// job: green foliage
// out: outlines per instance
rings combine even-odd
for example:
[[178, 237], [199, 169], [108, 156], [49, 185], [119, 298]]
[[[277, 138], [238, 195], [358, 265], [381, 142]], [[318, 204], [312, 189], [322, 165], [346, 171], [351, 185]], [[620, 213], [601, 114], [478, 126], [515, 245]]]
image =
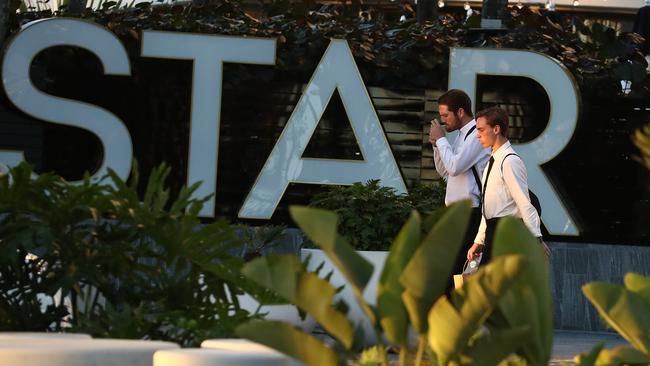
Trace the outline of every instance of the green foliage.
[[270, 289], [297, 306], [303, 311], [311, 315], [331, 334], [347, 348], [352, 347], [353, 335], [353, 328], [343, 313], [332, 307], [322, 305], [323, 303], [328, 304], [333, 302], [336, 290], [330, 283], [311, 272], [306, 271], [296, 256], [292, 255], [284, 255], [282, 256], [271, 256], [259, 258], [249, 263], [243, 270], [244, 275], [256, 281], [265, 287]]
[[[61, 331], [86, 332], [99, 337], [141, 338], [169, 340], [185, 345], [195, 345], [207, 338], [229, 336], [238, 324], [251, 318], [248, 312], [239, 308], [233, 296], [241, 291], [240, 285], [247, 283], [241, 277], [239, 269], [243, 261], [228, 254], [240, 245], [228, 223], [222, 222], [202, 225], [197, 215], [205, 200], [190, 198], [198, 185], [183, 189], [173, 201], [164, 183], [170, 169], [163, 165], [151, 172], [144, 195], [137, 193], [138, 175], [136, 169], [129, 183], [124, 182], [112, 172], [97, 184], [86, 178], [81, 184], [71, 185], [55, 175], [45, 174], [35, 177], [27, 164], [22, 164], [0, 179], [0, 316], [0, 330]], [[63, 298], [69, 299], [71, 306], [69, 310], [63, 305]], [[206, 265], [219, 270], [205, 272]]]
[[439, 297], [444, 294], [447, 287], [447, 279], [451, 277], [456, 255], [462, 247], [471, 207], [466, 204], [461, 205], [454, 205], [444, 209], [444, 213], [424, 238], [416, 250], [410, 258], [408, 263], [401, 274], [399, 280], [404, 289], [401, 296], [415, 330], [421, 334], [427, 331], [428, 324], [426, 320], [428, 312]]
[[318, 339], [286, 323], [278, 321], [265, 321], [255, 320], [237, 327], [237, 332], [239, 336], [264, 344], [286, 354], [290, 355], [310, 366], [327, 366], [336, 365], [339, 359], [335, 351], [325, 345]]
[[499, 240], [493, 249], [493, 256], [512, 255], [522, 255], [529, 260], [525, 270], [521, 275], [521, 280], [514, 284], [512, 290], [503, 296], [499, 303], [498, 310], [491, 320], [491, 328], [511, 328], [530, 327], [530, 333], [528, 340], [522, 347], [522, 355], [532, 364], [537, 365], [548, 364], [552, 346], [553, 330], [552, 302], [549, 284], [548, 261], [538, 242], [520, 220], [509, 218], [500, 221], [496, 230], [496, 234]]
[[265, 225], [259, 226], [237, 225], [236, 229], [244, 247], [244, 260], [248, 261], [264, 254], [268, 251], [278, 246], [283, 238], [286, 234], [286, 225]]
[[407, 222], [403, 226], [393, 243], [380, 278], [377, 291], [377, 306], [381, 315], [380, 323], [388, 340], [396, 344], [402, 344], [407, 336], [408, 325], [407, 316], [408, 318], [407, 310], [402, 301], [402, 295], [405, 289], [400, 282], [400, 276], [411, 258], [420, 245], [421, 218], [417, 211], [414, 211]]
[[[469, 202], [459, 202], [423, 221], [415, 210], [393, 243], [379, 282], [376, 306], [366, 303], [359, 294], [365, 286], [366, 265], [336, 230], [338, 217], [335, 213], [307, 207], [291, 207], [292, 217], [307, 236], [323, 249], [330, 259], [355, 288], [356, 300], [366, 312], [368, 319], [374, 327], [379, 344], [366, 350], [359, 331], [351, 342], [348, 337], [353, 324], [339, 313], [342, 300], [335, 301], [332, 286], [305, 270], [296, 257], [259, 258], [245, 265], [243, 271], [246, 276], [286, 297], [317, 320], [334, 337], [334, 344], [328, 345], [296, 328], [282, 327], [276, 322], [255, 321], [239, 326], [237, 334], [274, 348], [310, 365], [388, 365], [386, 340], [400, 348], [399, 365], [484, 365], [545, 364], [538, 361], [550, 359], [550, 349], [546, 342], [546, 319], [550, 319], [551, 307], [547, 302], [548, 272], [539, 265], [546, 265], [540, 246], [530, 246], [536, 240], [518, 219], [504, 219], [497, 229], [493, 260], [467, 279], [461, 289], [454, 290], [450, 300], [442, 294], [451, 274], [451, 259], [459, 249], [471, 209]], [[519, 311], [517, 315], [526, 314], [531, 316], [528, 322], [506, 317], [501, 312], [511, 304], [504, 299], [518, 299], [523, 292], [539, 303], [533, 310], [542, 314]], [[409, 327], [418, 330], [419, 343], [414, 353], [410, 346], [407, 335]], [[513, 248], [513, 239], [518, 240], [522, 248]]]
[[600, 365], [606, 366], [625, 365], [646, 365], [650, 363], [650, 278], [634, 273], [628, 273], [624, 279], [624, 285], [613, 284], [600, 282], [593, 282], [585, 285], [582, 289], [586, 297], [596, 308], [603, 319], [624, 338], [630, 343], [633, 347], [619, 347], [612, 349], [605, 349], [600, 345], [590, 352], [577, 356], [576, 360], [579, 365], [587, 366]]
[[364, 184], [356, 183], [350, 186], [333, 186], [323, 193], [313, 196], [310, 202], [310, 206], [335, 211], [339, 218], [338, 225], [338, 232], [348, 239], [353, 248], [360, 250], [388, 250], [391, 244], [391, 240], [395, 237], [400, 229], [400, 224], [406, 221], [413, 209], [417, 210], [425, 216], [439, 208], [444, 206], [444, 195], [445, 189], [442, 181], [437, 181], [430, 185], [420, 185], [415, 187], [406, 195], [397, 194], [393, 188], [380, 186], [378, 180], [371, 180]]
[[[408, 20], [401, 22], [394, 16], [383, 14], [383, 9], [366, 5], [363, 12], [344, 3], [324, 5], [313, 3], [282, 1], [262, 2], [260, 6], [249, 7], [235, 0], [206, 1], [201, 7], [193, 3], [151, 6], [145, 2], [135, 7], [119, 9], [114, 1], [104, 2], [100, 10], [94, 11], [88, 9], [80, 15], [106, 26], [129, 44], [139, 45], [139, 31], [145, 29], [229, 35], [242, 35], [277, 38], [279, 50], [275, 71], [252, 73], [243, 66], [233, 67], [224, 83], [237, 82], [269, 77], [269, 73], [280, 72], [285, 76], [303, 83], [313, 71], [330, 39], [337, 38], [348, 41], [366, 82], [373, 85], [446, 89], [449, 51], [451, 47], [488, 47], [521, 49], [541, 52], [560, 60], [572, 73], [585, 92], [611, 96], [620, 90], [619, 82], [622, 77], [633, 81], [632, 90], [648, 94], [649, 79], [640, 72], [647, 65], [638, 47], [644, 41], [635, 34], [616, 35], [614, 30], [596, 23], [590, 26], [573, 16], [557, 16], [552, 18], [528, 7], [508, 9], [507, 30], [500, 34], [487, 36], [470, 30], [476, 17], [465, 22], [463, 17], [440, 16], [438, 22], [421, 24], [415, 23], [413, 7], [407, 3], [394, 4], [402, 8], [392, 12], [407, 15]], [[45, 11], [21, 13], [14, 20], [13, 29], [17, 30], [26, 21], [54, 15], [71, 16], [67, 8], [56, 14]], [[596, 85], [610, 87], [591, 89]]]
[[[619, 80], [632, 80], [633, 92], [639, 92], [647, 95], [649, 83], [645, 70], [647, 63], [639, 47], [644, 43], [639, 35], [634, 33], [625, 33], [617, 35], [615, 30], [596, 22], [590, 24], [572, 16], [556, 16], [552, 18], [526, 7], [519, 9], [512, 7], [508, 27], [512, 31], [490, 38], [496, 48], [505, 48], [526, 49], [543, 53], [560, 61], [574, 76], [583, 94], [613, 95], [620, 92]], [[598, 90], [605, 86], [612, 88], [607, 91]]]
[[526, 263], [525, 257], [518, 255], [507, 256], [498, 257], [481, 270], [464, 287], [462, 295], [454, 297], [453, 304], [444, 296], [439, 297], [435, 304], [431, 309], [428, 316], [429, 323], [436, 326], [429, 329], [429, 343], [432, 349], [438, 357], [438, 364], [445, 365], [452, 361], [458, 363], [465, 358], [473, 364], [494, 365], [519, 348], [529, 334], [529, 327], [524, 326], [517, 328], [498, 330], [484, 335], [470, 344], [470, 340], [485, 322], [500, 300], [522, 272]]

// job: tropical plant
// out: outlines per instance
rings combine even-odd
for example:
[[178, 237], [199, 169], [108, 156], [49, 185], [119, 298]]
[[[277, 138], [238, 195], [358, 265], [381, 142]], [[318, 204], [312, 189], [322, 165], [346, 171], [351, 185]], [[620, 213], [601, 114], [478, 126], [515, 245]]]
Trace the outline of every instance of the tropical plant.
[[628, 273], [624, 278], [624, 285], [599, 282], [593, 282], [585, 285], [582, 289], [585, 296], [596, 308], [603, 319], [624, 338], [629, 342], [631, 346], [620, 346], [613, 349], [604, 349], [603, 345], [599, 345], [591, 351], [577, 356], [576, 361], [578, 365], [587, 366], [646, 365], [650, 364], [650, 278], [636, 273]]
[[[98, 337], [144, 338], [169, 340], [185, 345], [195, 345], [207, 338], [231, 335], [235, 326], [251, 318], [250, 314], [239, 307], [235, 297], [249, 281], [241, 278], [239, 269], [244, 260], [229, 255], [230, 251], [241, 245], [235, 238], [230, 225], [221, 221], [203, 225], [197, 215], [205, 200], [191, 198], [198, 185], [184, 188], [173, 201], [164, 183], [170, 169], [164, 164], [152, 172], [143, 195], [137, 193], [138, 177], [136, 168], [128, 185], [111, 171], [101, 182], [94, 183], [87, 176], [79, 185], [73, 185], [52, 174], [45, 174], [35, 177], [28, 164], [22, 164], [0, 179], [0, 330], [62, 331], [86, 332]], [[217, 267], [219, 271], [205, 272], [204, 266]]]
[[[552, 330], [550, 294], [546, 260], [536, 240], [518, 219], [504, 219], [497, 228], [493, 261], [483, 267], [448, 298], [444, 296], [455, 254], [459, 251], [471, 210], [469, 202], [462, 202], [440, 210], [425, 220], [414, 210], [394, 241], [379, 280], [376, 305], [364, 302], [362, 294], [373, 272], [372, 265], [357, 253], [345, 238], [337, 233], [338, 216], [333, 212], [312, 208], [293, 206], [290, 210], [292, 217], [305, 234], [324, 251], [347, 280], [359, 304], [374, 327], [377, 345], [366, 349], [359, 330], [345, 316], [343, 301], [335, 299], [333, 287], [313, 273], [306, 271], [295, 256], [273, 256], [258, 258], [244, 266], [242, 271], [247, 277], [272, 290], [313, 317], [334, 339], [333, 345], [327, 345], [318, 339], [282, 322], [255, 320], [237, 327], [237, 334], [272, 347], [309, 365], [337, 365], [351, 362], [358, 365], [388, 365], [388, 345], [400, 346], [399, 364], [472, 365], [495, 365], [510, 362], [509, 355], [515, 354], [533, 365], [547, 364], [550, 357]], [[417, 346], [413, 350], [409, 341], [409, 328], [417, 333]]]
[[244, 254], [244, 260], [248, 261], [260, 256], [281, 244], [281, 241], [286, 234], [286, 225], [264, 225], [260, 226], [238, 225], [236, 228], [239, 236], [243, 242]]
[[356, 183], [350, 186], [332, 186], [325, 192], [313, 196], [310, 201], [310, 206], [335, 211], [339, 217], [337, 230], [341, 235], [346, 237], [354, 248], [358, 250], [388, 250], [392, 240], [400, 230], [400, 225], [408, 219], [410, 212], [414, 209], [427, 216], [437, 209], [444, 206], [444, 185], [440, 180], [428, 185], [421, 184], [411, 189], [408, 194], [397, 194], [393, 188], [380, 186], [379, 180], [370, 180], [364, 184]]

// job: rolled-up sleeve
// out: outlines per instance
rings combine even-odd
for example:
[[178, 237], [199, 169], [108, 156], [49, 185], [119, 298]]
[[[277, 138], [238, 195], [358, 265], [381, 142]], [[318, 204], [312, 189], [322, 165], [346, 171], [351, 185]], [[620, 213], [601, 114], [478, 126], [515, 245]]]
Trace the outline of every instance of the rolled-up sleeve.
[[485, 244], [486, 228], [486, 220], [484, 216], [482, 216], [480, 224], [478, 230], [477, 234], [474, 240], [474, 243], [483, 244]]

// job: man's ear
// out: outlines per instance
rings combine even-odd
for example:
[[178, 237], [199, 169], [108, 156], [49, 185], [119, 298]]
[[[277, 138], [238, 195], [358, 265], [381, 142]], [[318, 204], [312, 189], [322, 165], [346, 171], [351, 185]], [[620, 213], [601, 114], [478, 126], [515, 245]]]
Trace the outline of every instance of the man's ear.
[[494, 129], [494, 131], [496, 135], [500, 135], [501, 133], [501, 129], [500, 124], [499, 126], [498, 124], [493, 127]]
[[465, 112], [464, 108], [460, 107], [460, 109], [459, 107], [456, 113], [459, 119], [461, 119], [465, 116]]

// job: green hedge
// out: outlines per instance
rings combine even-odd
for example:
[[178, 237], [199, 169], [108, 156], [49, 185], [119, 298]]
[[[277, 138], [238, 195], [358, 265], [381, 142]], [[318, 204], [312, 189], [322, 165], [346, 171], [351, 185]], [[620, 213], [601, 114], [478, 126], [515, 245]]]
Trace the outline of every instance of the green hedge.
[[[496, 34], [485, 34], [471, 29], [478, 24], [479, 16], [475, 15], [466, 22], [463, 17], [441, 16], [437, 23], [417, 24], [414, 19], [413, 9], [404, 2], [399, 12], [407, 16], [407, 21], [393, 20], [379, 8], [367, 7], [361, 10], [343, 5], [314, 5], [308, 8], [302, 3], [274, 1], [254, 9], [244, 7], [236, 0], [207, 1], [202, 7], [189, 3], [173, 5], [151, 5], [144, 2], [133, 8], [115, 8], [116, 2], [108, 2], [103, 10], [95, 11], [88, 9], [83, 14], [70, 14], [64, 10], [54, 15], [50, 12], [22, 13], [13, 22], [14, 31], [26, 21], [53, 16], [79, 16], [106, 26], [133, 48], [139, 44], [139, 30], [151, 29], [195, 33], [273, 37], [278, 39], [277, 65], [273, 70], [302, 81], [308, 80], [331, 38], [347, 39], [367, 84], [388, 87], [446, 88], [449, 51], [450, 47], [488, 47], [526, 49], [540, 52], [558, 59], [573, 73], [584, 92], [610, 95], [620, 90], [620, 79], [633, 80], [633, 93], [649, 94], [649, 82], [645, 72], [646, 62], [638, 47], [643, 39], [635, 34], [616, 35], [614, 30], [596, 23], [588, 28], [578, 17], [552, 12], [544, 13], [528, 8], [510, 7], [506, 21], [507, 30]], [[254, 75], [241, 65], [237, 74], [225, 78], [224, 82], [244, 82], [258, 77], [268, 78], [272, 75]]]
[[444, 207], [445, 190], [443, 181], [437, 181], [431, 184], [414, 186], [407, 194], [397, 194], [394, 189], [387, 187], [381, 187], [378, 180], [370, 180], [366, 184], [356, 183], [351, 186], [344, 187], [334, 186], [327, 191], [316, 195], [310, 200], [310, 206], [331, 210], [339, 215], [338, 232], [347, 238], [350, 244], [357, 250], [387, 250], [404, 222], [415, 208], [425, 217], [439, 208]]

